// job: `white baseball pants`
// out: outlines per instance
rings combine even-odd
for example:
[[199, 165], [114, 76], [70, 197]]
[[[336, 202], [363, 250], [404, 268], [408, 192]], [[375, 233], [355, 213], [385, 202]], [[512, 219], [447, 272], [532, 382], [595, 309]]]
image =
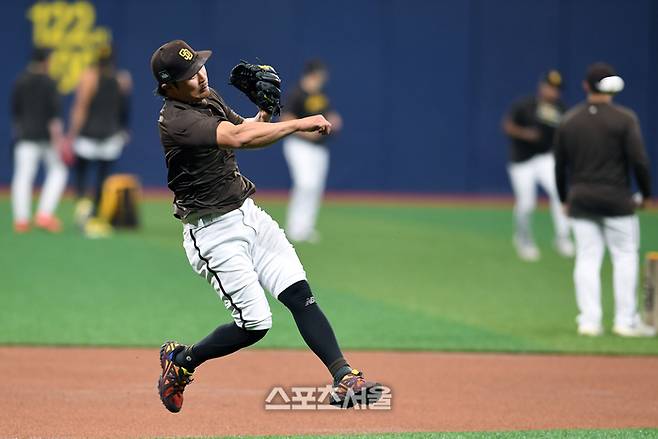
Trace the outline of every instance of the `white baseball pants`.
[[16, 144], [14, 152], [14, 171], [11, 188], [12, 203], [14, 222], [29, 222], [32, 200], [33, 186], [40, 162], [44, 162], [46, 170], [45, 178], [37, 210], [38, 214], [53, 215], [66, 184], [68, 175], [68, 170], [54, 147], [47, 141], [39, 142], [23, 140]]
[[315, 232], [315, 226], [327, 178], [329, 163], [329, 152], [327, 148], [294, 136], [288, 136], [283, 143], [283, 152], [289, 168], [293, 186], [291, 192], [287, 215], [286, 233], [294, 241], [302, 241], [310, 239]]
[[613, 268], [613, 281], [615, 304], [614, 325], [631, 326], [635, 324], [638, 317], [636, 307], [636, 289], [638, 280], [639, 246], [639, 221], [636, 215], [631, 216], [598, 218], [594, 219], [572, 218], [571, 221], [576, 243], [576, 256], [574, 274], [577, 304], [579, 311], [577, 319], [579, 325], [600, 326], [602, 317], [600, 271], [606, 245], [610, 252]]
[[95, 139], [82, 136], [78, 137], [74, 143], [73, 147], [75, 154], [88, 160], [102, 160], [109, 161], [118, 160], [125, 145], [125, 136], [121, 131], [105, 139]]
[[254, 330], [269, 329], [272, 325], [271, 313], [264, 290], [269, 291], [275, 298], [289, 286], [307, 278], [304, 269], [293, 247], [288, 241], [283, 231], [269, 215], [254, 204], [251, 199], [247, 199], [240, 208], [219, 216], [208, 215], [185, 223], [183, 231], [184, 235], [183, 244], [189, 261], [194, 271], [207, 280], [213, 287], [239, 327]]
[[537, 185], [539, 184], [549, 197], [551, 214], [553, 219], [555, 234], [558, 240], [569, 238], [569, 223], [562, 209], [557, 190], [555, 179], [555, 161], [552, 153], [546, 153], [534, 157], [524, 162], [509, 164], [508, 171], [516, 201], [514, 210], [517, 239], [524, 244], [533, 244], [534, 240], [531, 228], [531, 215], [535, 208], [537, 199]]

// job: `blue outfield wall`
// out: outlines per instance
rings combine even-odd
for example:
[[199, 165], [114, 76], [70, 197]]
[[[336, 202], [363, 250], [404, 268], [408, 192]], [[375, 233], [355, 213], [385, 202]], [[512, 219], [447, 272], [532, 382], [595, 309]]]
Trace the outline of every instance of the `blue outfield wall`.
[[[218, 89], [235, 109], [248, 116], [255, 112], [253, 106], [226, 83], [230, 67], [241, 59], [260, 60], [276, 66], [288, 87], [296, 80], [305, 58], [319, 56], [327, 60], [332, 72], [328, 93], [345, 120], [344, 130], [333, 139], [329, 189], [465, 193], [504, 193], [510, 191], [506, 171], [507, 142], [500, 130], [500, 118], [514, 98], [533, 92], [540, 72], [555, 66], [563, 72], [566, 82], [564, 97], [570, 106], [583, 98], [580, 82], [589, 63], [603, 59], [615, 65], [626, 80], [627, 88], [617, 100], [638, 112], [656, 176], [658, 172], [658, 112], [658, 2], [645, 0], [335, 0], [328, 2], [297, 0], [204, 1], [96, 0], [96, 23], [111, 29], [120, 65], [133, 73], [132, 139], [117, 169], [138, 174], [146, 186], [166, 185], [164, 163], [155, 125], [161, 101], [151, 93], [154, 87], [148, 61], [153, 50], [168, 39], [185, 38], [195, 49], [210, 48], [215, 52], [208, 64], [211, 85]], [[5, 1], [0, 19], [0, 31], [5, 47], [0, 79], [0, 158], [0, 185], [8, 184], [11, 176], [10, 139], [8, 105], [11, 85], [27, 60], [32, 42], [32, 24], [25, 16], [34, 1]], [[264, 150], [239, 152], [240, 167], [260, 188], [287, 189], [289, 179], [280, 144]]]

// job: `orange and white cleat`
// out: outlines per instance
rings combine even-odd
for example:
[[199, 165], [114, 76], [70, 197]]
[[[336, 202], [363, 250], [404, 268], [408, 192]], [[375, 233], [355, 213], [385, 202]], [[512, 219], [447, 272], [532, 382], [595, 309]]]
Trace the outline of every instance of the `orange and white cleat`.
[[22, 234], [26, 233], [30, 231], [30, 225], [28, 221], [17, 221], [15, 222], [14, 223], [14, 232], [18, 234]]
[[45, 214], [38, 214], [35, 220], [35, 225], [36, 227], [47, 231], [53, 233], [57, 233], [61, 232], [62, 228], [60, 220], [54, 216]]

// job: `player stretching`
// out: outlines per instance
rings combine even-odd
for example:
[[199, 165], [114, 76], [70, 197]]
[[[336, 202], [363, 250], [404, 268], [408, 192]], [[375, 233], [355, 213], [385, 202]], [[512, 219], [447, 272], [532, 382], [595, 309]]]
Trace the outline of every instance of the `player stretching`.
[[280, 83], [275, 71], [268, 66], [240, 65], [232, 71], [232, 82], [259, 104], [260, 110], [254, 118], [245, 119], [235, 113], [209, 85], [205, 64], [212, 51], [195, 51], [184, 41], [174, 40], [156, 49], [151, 59], [151, 67], [158, 84], [158, 93], [165, 98], [159, 119], [159, 128], [168, 170], [168, 187], [174, 192], [174, 215], [183, 222], [184, 247], [193, 269], [211, 284], [232, 315], [234, 323], [219, 326], [204, 339], [190, 346], [171, 341], [164, 343], [160, 352], [162, 371], [158, 384], [160, 398], [167, 409], [173, 412], [181, 411], [184, 389], [192, 380], [192, 372], [203, 362], [233, 353], [262, 339], [272, 325], [271, 313], [264, 291], [268, 291], [289, 309], [305, 342], [329, 369], [334, 383], [333, 404], [348, 406], [353, 399], [352, 394], [369, 393], [366, 403], [377, 399], [376, 384], [365, 381], [362, 373], [350, 366], [343, 356], [329, 322], [317, 304], [306, 279], [306, 275], [295, 251], [276, 222], [249, 198], [255, 191], [255, 185], [239, 172], [233, 149], [264, 147], [294, 132], [330, 133], [331, 125], [323, 116], [318, 115], [276, 123], [266, 123], [279, 109]]

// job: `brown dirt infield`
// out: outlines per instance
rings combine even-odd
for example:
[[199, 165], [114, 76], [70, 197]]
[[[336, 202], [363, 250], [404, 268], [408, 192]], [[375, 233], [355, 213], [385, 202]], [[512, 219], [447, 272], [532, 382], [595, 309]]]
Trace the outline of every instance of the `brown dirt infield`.
[[25, 348], [0, 346], [0, 362], [4, 367], [2, 385], [5, 395], [0, 401], [0, 437], [114, 438], [278, 434], [324, 434], [389, 432], [658, 427], [658, 357], [627, 357], [367, 352], [349, 353], [348, 358], [374, 378], [390, 386], [393, 394], [391, 410], [309, 411], [265, 411], [265, 399], [273, 386], [323, 386], [327, 379], [326, 371], [312, 354], [304, 351], [249, 350], [205, 364], [196, 374], [196, 382], [187, 388], [185, 406], [180, 414], [170, 414], [163, 408], [156, 394], [155, 385], [159, 371], [157, 349]]

